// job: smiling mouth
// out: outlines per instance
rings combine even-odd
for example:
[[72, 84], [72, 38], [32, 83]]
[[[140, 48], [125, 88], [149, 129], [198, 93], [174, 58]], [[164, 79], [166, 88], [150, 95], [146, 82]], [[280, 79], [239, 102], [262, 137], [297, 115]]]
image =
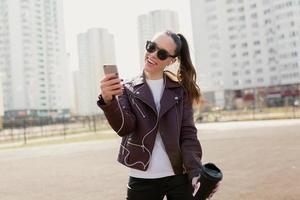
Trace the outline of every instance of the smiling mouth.
[[153, 65], [154, 65], [158, 64], [152, 60], [148, 58], [146, 58], [146, 62]]

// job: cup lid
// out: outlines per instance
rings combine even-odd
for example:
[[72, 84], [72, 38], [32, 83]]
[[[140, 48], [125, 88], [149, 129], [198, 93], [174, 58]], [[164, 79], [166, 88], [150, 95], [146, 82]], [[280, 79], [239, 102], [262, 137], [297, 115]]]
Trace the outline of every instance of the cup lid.
[[221, 171], [215, 164], [211, 163], [207, 163], [202, 166], [202, 168], [203, 174], [201, 175], [205, 175], [212, 178], [221, 180], [223, 177], [223, 175]]

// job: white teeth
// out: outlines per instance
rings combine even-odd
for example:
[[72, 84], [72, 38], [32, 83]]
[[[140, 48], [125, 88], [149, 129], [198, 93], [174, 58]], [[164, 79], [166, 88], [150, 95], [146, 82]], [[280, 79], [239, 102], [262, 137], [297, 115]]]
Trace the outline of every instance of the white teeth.
[[148, 59], [147, 59], [150, 64], [155, 64], [152, 60]]

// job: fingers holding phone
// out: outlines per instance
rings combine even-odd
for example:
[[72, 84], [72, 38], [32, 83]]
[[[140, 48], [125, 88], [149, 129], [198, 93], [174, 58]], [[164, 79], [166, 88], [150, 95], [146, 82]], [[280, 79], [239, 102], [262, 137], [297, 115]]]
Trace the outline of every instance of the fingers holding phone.
[[101, 81], [100, 84], [101, 93], [102, 97], [106, 103], [110, 102], [113, 98], [115, 96], [121, 95], [123, 93], [123, 89], [122, 80], [118, 77], [118, 73], [116, 65], [104, 65], [103, 68], [105, 76], [104, 77]]

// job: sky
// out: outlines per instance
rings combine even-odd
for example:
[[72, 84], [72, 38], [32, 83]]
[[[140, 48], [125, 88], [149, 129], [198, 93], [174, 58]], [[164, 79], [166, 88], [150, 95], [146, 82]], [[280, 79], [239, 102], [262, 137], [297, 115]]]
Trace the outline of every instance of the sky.
[[104, 28], [114, 35], [115, 40], [116, 60], [121, 77], [125, 78], [129, 78], [138, 73], [140, 68], [139, 62], [137, 20], [139, 15], [148, 13], [153, 10], [163, 9], [167, 9], [175, 11], [178, 13], [179, 19], [180, 32], [185, 35], [190, 44], [191, 50], [191, 54], [193, 54], [192, 39], [192, 33], [190, 13], [190, 0], [63, 0], [66, 47], [67, 52], [71, 54], [70, 60], [71, 70], [78, 70], [77, 38], [77, 34], [86, 32], [89, 28]]

